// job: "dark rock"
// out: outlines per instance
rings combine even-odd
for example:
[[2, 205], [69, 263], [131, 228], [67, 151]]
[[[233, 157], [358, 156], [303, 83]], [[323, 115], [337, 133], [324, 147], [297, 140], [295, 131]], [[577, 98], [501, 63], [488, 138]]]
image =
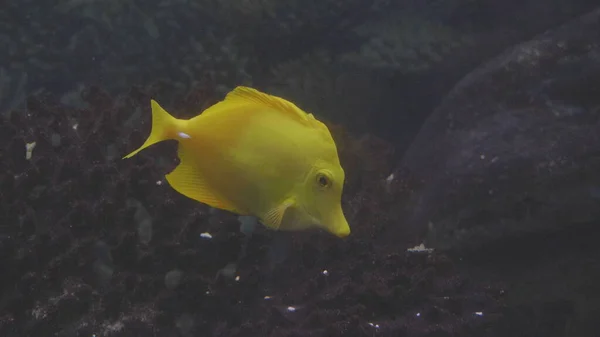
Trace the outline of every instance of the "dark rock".
[[[536, 330], [536, 334], [563, 336], [562, 331], [569, 331], [570, 335], [595, 336], [599, 330], [591, 327], [590, 315], [598, 306], [580, 297], [599, 298], [598, 287], [587, 288], [586, 284], [600, 281], [600, 272], [582, 261], [600, 262], [599, 238], [600, 209], [597, 191], [600, 184], [600, 42], [600, 8], [588, 14], [508, 50], [469, 74], [455, 86], [427, 121], [403, 158], [396, 175], [410, 178], [410, 189], [404, 191], [406, 203], [401, 213], [405, 226], [422, 230], [425, 245], [457, 255], [469, 263], [468, 272], [508, 282], [514, 286], [508, 290], [510, 302], [536, 307], [533, 318], [543, 330]], [[543, 310], [552, 300], [574, 306], [576, 310], [563, 310], [552, 319]], [[570, 287], [585, 288], [579, 294], [569, 291]], [[548, 324], [548, 319], [561, 326]], [[572, 320], [569, 324], [557, 322]]]
[[594, 191], [600, 184], [600, 87], [600, 48], [596, 43], [600, 39], [599, 10], [511, 49], [466, 76], [451, 92], [428, 120], [404, 157], [401, 166], [411, 172], [413, 178], [422, 184], [411, 197], [407, 221], [410, 226], [430, 226], [427, 242], [437, 248], [464, 248], [470, 246], [482, 246], [505, 236], [558, 230], [585, 225], [600, 219], [600, 209]]

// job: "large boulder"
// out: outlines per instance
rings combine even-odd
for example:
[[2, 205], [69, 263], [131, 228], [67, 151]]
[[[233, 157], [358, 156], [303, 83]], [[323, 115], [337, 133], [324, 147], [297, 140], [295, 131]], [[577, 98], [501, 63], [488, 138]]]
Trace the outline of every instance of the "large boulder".
[[421, 231], [425, 245], [461, 257], [467, 274], [503, 282], [507, 286], [507, 298], [513, 318], [506, 333], [521, 325], [532, 334], [559, 336], [597, 336], [594, 318], [600, 311], [597, 301], [600, 291], [598, 286], [600, 253], [598, 248], [600, 209], [600, 9], [507, 50], [464, 77], [451, 91], [426, 122], [403, 158], [395, 174], [396, 182], [403, 182], [403, 198], [395, 200], [400, 223], [386, 237], [399, 237], [409, 229]]
[[403, 158], [401, 166], [421, 183], [410, 199], [406, 224], [410, 226], [428, 226], [427, 241], [437, 248], [459, 249], [484, 245], [507, 236], [532, 234], [582, 226], [600, 219], [599, 199], [600, 195], [600, 123], [600, 16], [600, 9], [579, 19], [508, 50], [472, 72], [457, 84], [427, 121]]

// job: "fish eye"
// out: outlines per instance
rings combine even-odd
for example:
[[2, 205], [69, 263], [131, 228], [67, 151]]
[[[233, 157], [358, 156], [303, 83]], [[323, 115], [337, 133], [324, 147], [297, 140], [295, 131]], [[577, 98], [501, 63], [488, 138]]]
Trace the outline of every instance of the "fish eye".
[[318, 173], [316, 177], [317, 183], [318, 183], [320, 187], [325, 188], [330, 186], [331, 184], [331, 180], [326, 174], [322, 173]]

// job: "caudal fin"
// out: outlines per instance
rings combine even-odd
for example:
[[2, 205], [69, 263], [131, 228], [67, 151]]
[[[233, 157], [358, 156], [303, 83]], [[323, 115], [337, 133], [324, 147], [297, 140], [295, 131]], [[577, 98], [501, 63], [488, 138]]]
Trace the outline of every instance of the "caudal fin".
[[176, 125], [179, 120], [172, 116], [159, 105], [155, 100], [151, 100], [152, 124], [150, 134], [142, 146], [127, 155], [123, 157], [123, 159], [132, 157], [133, 156], [142, 150], [156, 143], [166, 140], [173, 139], [173, 135], [175, 134]]

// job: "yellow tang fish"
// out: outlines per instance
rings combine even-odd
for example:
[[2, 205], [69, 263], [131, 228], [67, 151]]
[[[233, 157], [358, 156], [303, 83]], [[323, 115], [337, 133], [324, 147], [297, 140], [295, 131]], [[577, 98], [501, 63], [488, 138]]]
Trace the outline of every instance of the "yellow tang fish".
[[152, 129], [148, 138], [142, 146], [123, 158], [130, 158], [143, 149], [158, 142], [173, 139], [178, 141], [179, 165], [165, 177], [169, 184], [179, 193], [213, 207], [242, 215], [256, 216], [266, 227], [278, 230], [301, 230], [311, 228], [321, 228], [339, 237], [347, 237], [351, 232], [341, 206], [341, 198], [345, 175], [340, 163], [335, 143], [327, 127], [313, 116], [285, 99], [263, 93], [251, 88], [240, 86], [229, 92], [223, 100], [208, 108], [201, 114], [188, 120], [174, 118], [155, 101], [151, 100], [152, 116]]

